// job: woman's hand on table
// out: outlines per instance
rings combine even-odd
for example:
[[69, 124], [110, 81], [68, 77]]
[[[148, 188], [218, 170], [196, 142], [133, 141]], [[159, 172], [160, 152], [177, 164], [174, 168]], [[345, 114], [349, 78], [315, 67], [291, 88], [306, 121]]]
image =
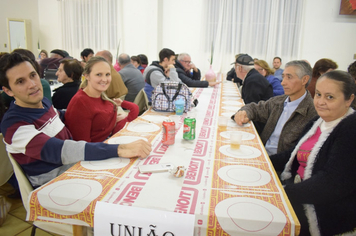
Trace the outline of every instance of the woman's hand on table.
[[245, 123], [247, 123], [251, 120], [247, 117], [247, 115], [246, 111], [238, 111], [235, 115], [234, 119], [237, 124], [241, 126]]
[[131, 143], [125, 144], [120, 144], [118, 148], [118, 155], [119, 157], [130, 158], [135, 158], [137, 157], [142, 158], [146, 158], [150, 153], [152, 149], [151, 145], [149, 142], [140, 139]]
[[209, 86], [213, 87], [214, 86], [221, 83], [223, 81], [217, 81], [215, 82], [209, 82]]

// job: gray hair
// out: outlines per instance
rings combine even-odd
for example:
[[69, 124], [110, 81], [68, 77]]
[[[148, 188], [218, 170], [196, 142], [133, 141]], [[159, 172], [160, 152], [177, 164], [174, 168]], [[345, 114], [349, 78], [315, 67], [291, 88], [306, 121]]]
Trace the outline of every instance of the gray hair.
[[254, 69], [254, 65], [249, 66], [251, 65], [243, 65], [239, 64], [242, 68], [244, 71], [248, 73], [250, 70]]
[[130, 63], [131, 61], [131, 59], [129, 55], [124, 53], [123, 53], [119, 55], [118, 62], [120, 65], [126, 65]]
[[191, 56], [187, 53], [183, 53], [179, 54], [177, 60], [178, 58], [178, 62], [179, 61], [184, 59], [184, 57], [189, 56], [189, 57]]
[[296, 73], [299, 79], [303, 79], [301, 78], [306, 75], [309, 76], [308, 82], [306, 83], [305, 88], [307, 88], [311, 81], [312, 75], [312, 69], [310, 65], [306, 62], [302, 60], [294, 60], [296, 61], [291, 61], [286, 64], [285, 67], [293, 66], [297, 68]]

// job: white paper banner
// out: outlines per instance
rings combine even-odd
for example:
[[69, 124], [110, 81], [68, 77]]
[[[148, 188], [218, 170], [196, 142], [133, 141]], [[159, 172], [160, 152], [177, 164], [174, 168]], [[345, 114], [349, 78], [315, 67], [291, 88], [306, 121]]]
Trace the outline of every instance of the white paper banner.
[[149, 235], [156, 236], [188, 236], [194, 234], [194, 227], [195, 217], [194, 215], [169, 212], [158, 210], [119, 205], [102, 202], [97, 202], [95, 209], [94, 220], [94, 236], [101, 236], [105, 235], [112, 236], [128, 235], [143, 236]]

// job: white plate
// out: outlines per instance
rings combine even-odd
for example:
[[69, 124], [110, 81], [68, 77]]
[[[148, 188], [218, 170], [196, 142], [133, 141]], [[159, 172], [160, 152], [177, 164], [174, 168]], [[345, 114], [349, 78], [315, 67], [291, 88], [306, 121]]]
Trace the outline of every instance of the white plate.
[[224, 101], [221, 103], [229, 105], [235, 105], [240, 106], [243, 104], [241, 102], [235, 101]]
[[225, 166], [219, 169], [217, 173], [220, 178], [225, 181], [231, 184], [243, 186], [260, 186], [265, 185], [269, 183], [271, 179], [271, 177], [269, 173], [263, 170], [254, 167], [241, 165], [228, 165], [230, 166]]
[[168, 119], [168, 117], [159, 115], [144, 115], [146, 116], [141, 116], [141, 118], [145, 119], [145, 120], [157, 123], [162, 123], [163, 121]]
[[231, 111], [235, 111], [235, 112], [239, 110], [241, 106], [235, 106], [237, 107], [233, 106], [223, 106], [222, 109]]
[[256, 148], [249, 146], [244, 145], [240, 145], [240, 149], [235, 150], [230, 148], [230, 145], [224, 145], [219, 148], [219, 151], [223, 154], [230, 157], [246, 159], [250, 159], [259, 157], [262, 154], [261, 151]]
[[239, 131], [224, 131], [226, 132], [221, 132], [220, 135], [225, 138], [230, 139], [230, 134], [233, 132], [238, 132], [242, 134], [242, 140], [251, 140], [255, 138], [255, 135], [247, 132]]
[[127, 128], [127, 130], [134, 132], [152, 132], [156, 131], [160, 129], [160, 127], [154, 124], [150, 123], [130, 123]]
[[235, 114], [235, 112], [228, 112], [220, 114], [223, 116], [226, 116], [230, 118], [231, 116]]
[[65, 215], [72, 215], [77, 214], [81, 212], [95, 199], [101, 194], [102, 190], [102, 185], [98, 182], [94, 180], [82, 179], [70, 179], [68, 180], [62, 180], [46, 186], [38, 192], [38, 199], [41, 205], [45, 208], [55, 213]]
[[231, 119], [229, 120], [227, 125], [230, 127], [237, 127], [241, 128], [250, 127], [251, 125], [250, 123], [246, 123], [241, 126], [236, 123], [236, 122]]
[[286, 217], [280, 209], [269, 203], [258, 199], [243, 197], [237, 197], [235, 198], [229, 198], [219, 202], [215, 208], [215, 214], [222, 229], [230, 235], [279, 235], [284, 228], [287, 222]]
[[227, 91], [225, 92], [224, 90], [223, 95], [226, 96], [235, 96], [240, 94], [236, 91], [236, 92], [231, 91]]
[[120, 136], [118, 137], [110, 138], [108, 141], [109, 144], [125, 144], [130, 143], [136, 141], [140, 139], [147, 141], [147, 139], [143, 137], [129, 136]]
[[91, 170], [95, 170], [114, 169], [120, 169], [126, 166], [130, 163], [130, 159], [129, 158], [125, 158], [115, 157], [117, 158], [112, 158], [103, 160], [89, 161], [81, 161], [81, 166], [87, 169]]

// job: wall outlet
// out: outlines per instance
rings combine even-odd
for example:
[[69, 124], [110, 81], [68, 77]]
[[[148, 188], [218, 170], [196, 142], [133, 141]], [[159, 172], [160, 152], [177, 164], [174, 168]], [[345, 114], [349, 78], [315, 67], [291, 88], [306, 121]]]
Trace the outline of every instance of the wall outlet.
[[[7, 48], [7, 44], [5, 43], [4, 42], [4, 47]], [[356, 55], [356, 54], [355, 53], [355, 55]]]
[[354, 54], [354, 59], [356, 59], [356, 54]]

